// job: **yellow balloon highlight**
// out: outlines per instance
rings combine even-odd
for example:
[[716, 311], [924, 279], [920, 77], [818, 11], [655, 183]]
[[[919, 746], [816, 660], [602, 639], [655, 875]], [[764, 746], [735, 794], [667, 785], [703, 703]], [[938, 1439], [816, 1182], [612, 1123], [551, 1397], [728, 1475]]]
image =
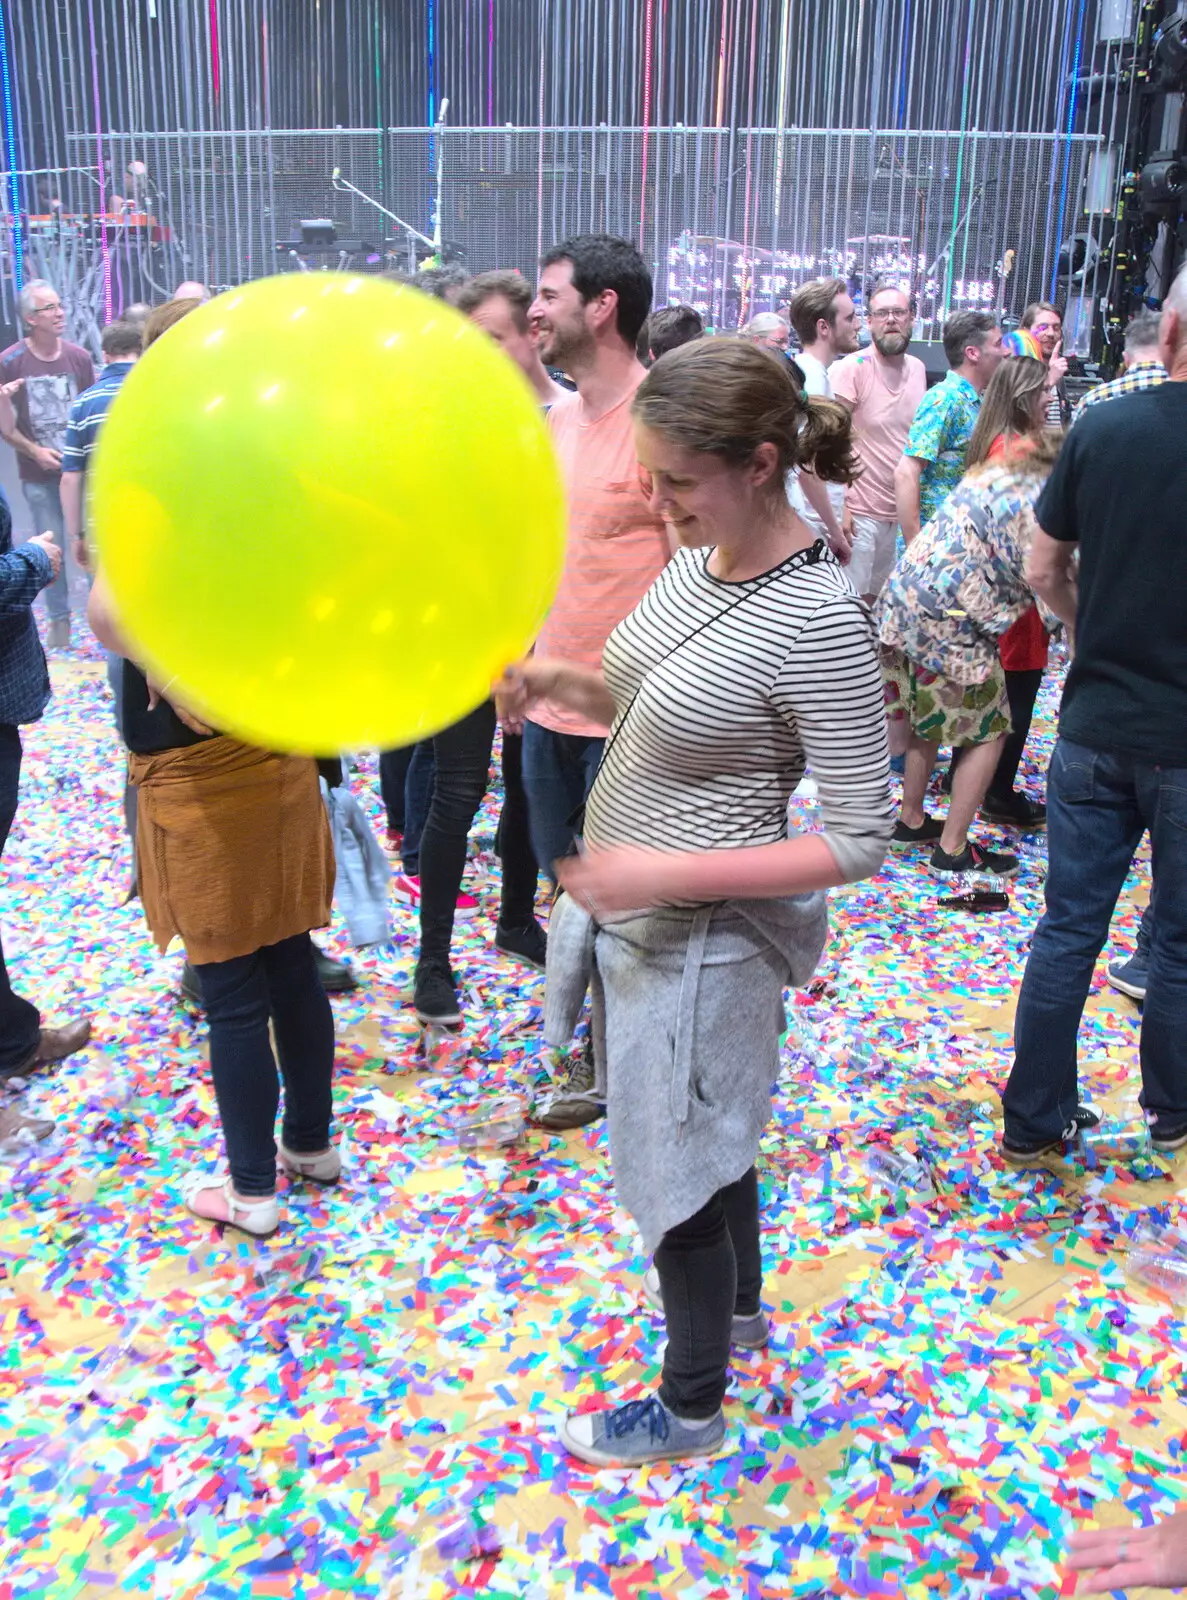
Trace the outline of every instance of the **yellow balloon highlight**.
[[555, 592], [563, 556], [564, 494], [540, 408], [521, 374], [488, 337], [448, 305], [377, 278], [315, 272], [259, 280], [220, 296], [181, 320], [150, 348], [125, 380], [105, 423], [92, 472], [90, 514], [100, 561], [137, 658], [216, 728], [270, 748], [309, 755], [406, 744], [451, 724], [487, 698], [492, 680], [531, 644]]

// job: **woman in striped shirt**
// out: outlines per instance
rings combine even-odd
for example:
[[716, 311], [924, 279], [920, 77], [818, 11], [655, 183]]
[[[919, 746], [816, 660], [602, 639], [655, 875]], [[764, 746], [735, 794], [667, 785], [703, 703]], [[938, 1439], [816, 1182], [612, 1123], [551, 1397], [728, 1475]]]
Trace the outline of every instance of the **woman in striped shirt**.
[[[593, 999], [595, 1063], [605, 1089], [614, 1184], [654, 1256], [669, 1338], [658, 1396], [568, 1418], [562, 1436], [570, 1451], [591, 1463], [623, 1465], [714, 1452], [724, 1443], [723, 1399], [731, 1344], [765, 1344], [755, 1160], [778, 1072], [783, 989], [808, 982], [825, 941], [827, 888], [877, 872], [892, 828], [882, 687], [869, 616], [832, 556], [788, 504], [783, 483], [792, 469], [809, 466], [825, 481], [850, 482], [856, 472], [845, 408], [803, 395], [785, 362], [740, 339], [714, 339], [676, 349], [656, 362], [633, 402], [636, 448], [650, 499], [681, 545], [673, 561], [607, 642], [601, 673], [535, 657], [510, 670], [498, 688], [504, 716], [515, 721], [540, 697], [561, 702], [612, 727], [586, 813], [583, 856], [558, 864], [563, 889], [550, 928], [548, 1030], [565, 1038], [589, 980]], [[824, 830], [787, 837], [787, 804], [810, 761]]]

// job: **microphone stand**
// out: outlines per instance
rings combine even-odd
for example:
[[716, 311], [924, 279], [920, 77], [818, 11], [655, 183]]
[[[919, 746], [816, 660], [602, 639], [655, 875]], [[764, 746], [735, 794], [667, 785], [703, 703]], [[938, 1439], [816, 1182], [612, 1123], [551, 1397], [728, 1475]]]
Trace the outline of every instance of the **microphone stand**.
[[436, 173], [436, 188], [434, 210], [434, 250], [439, 264], [442, 244], [441, 225], [444, 173], [444, 157], [445, 147], [443, 133], [449, 101], [446, 97], [441, 103], [435, 128], [438, 144], [438, 153]]
[[[982, 199], [985, 190], [998, 180], [989, 177], [977, 185], [964, 212], [956, 223], [943, 247], [932, 263], [923, 271], [923, 282], [925, 286], [942, 264], [947, 263], [961, 232], [966, 228]], [[948, 313], [948, 306], [945, 302], [944, 311], [945, 319]]]
[[432, 249], [436, 248], [434, 240], [413, 227], [394, 213], [340, 175], [340, 169], [335, 168], [331, 176], [331, 185], [336, 192], [349, 192], [359, 197], [403, 230], [407, 238], [409, 257], [410, 272], [415, 275], [416, 267], [415, 248], [414, 241], [419, 241]]

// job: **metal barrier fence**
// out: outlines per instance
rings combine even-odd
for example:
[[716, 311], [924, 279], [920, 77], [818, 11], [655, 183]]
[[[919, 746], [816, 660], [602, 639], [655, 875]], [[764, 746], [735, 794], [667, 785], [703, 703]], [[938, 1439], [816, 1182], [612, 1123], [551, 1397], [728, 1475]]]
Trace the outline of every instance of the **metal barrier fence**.
[[[917, 294], [922, 334], [935, 334], [946, 310], [982, 306], [1017, 312], [1031, 299], [1051, 295], [1060, 242], [1076, 228], [1088, 158], [1101, 145], [1097, 136], [1048, 133], [698, 127], [517, 127], [110, 133], [101, 138], [105, 171], [97, 176], [94, 136], [69, 136], [77, 167], [61, 171], [55, 211], [21, 221], [25, 271], [51, 277], [65, 293], [74, 335], [93, 339], [110, 305], [167, 295], [183, 276], [222, 288], [277, 270], [323, 265], [373, 269], [410, 263], [407, 239], [366, 202], [333, 188], [334, 169], [422, 233], [433, 234], [438, 159], [442, 168], [440, 234], [471, 270], [516, 266], [531, 278], [540, 250], [566, 234], [605, 230], [638, 241], [654, 272], [656, 304], [687, 300], [703, 310], [710, 324], [727, 328], [783, 301], [799, 282], [822, 273], [849, 276], [858, 289], [884, 273], [911, 282]], [[287, 248], [301, 219], [332, 219], [339, 237], [333, 250], [300, 257]], [[107, 195], [132, 162], [143, 163], [144, 175], [126, 181], [126, 221], [115, 221]], [[12, 321], [13, 273], [9, 262], [0, 276], [2, 309]], [[10, 217], [3, 248], [15, 248]]]

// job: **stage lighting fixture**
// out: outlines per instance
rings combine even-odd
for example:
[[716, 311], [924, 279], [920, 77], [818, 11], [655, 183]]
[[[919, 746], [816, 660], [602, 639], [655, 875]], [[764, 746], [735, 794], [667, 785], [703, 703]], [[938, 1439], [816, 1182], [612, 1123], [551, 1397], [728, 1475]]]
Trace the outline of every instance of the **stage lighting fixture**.
[[330, 219], [305, 219], [298, 221], [302, 246], [307, 250], [331, 249], [337, 241], [337, 234], [334, 222]]
[[1077, 232], [1063, 242], [1058, 253], [1056, 271], [1059, 279], [1073, 285], [1084, 283], [1096, 270], [1101, 254], [1097, 240], [1089, 232]]
[[1157, 69], [1157, 88], [1162, 91], [1171, 92], [1187, 89], [1187, 19], [1180, 13], [1172, 17], [1156, 34], [1153, 53], [1154, 63]]
[[1187, 171], [1181, 158], [1174, 151], [1161, 151], [1154, 154], [1141, 169], [1139, 175], [1139, 189], [1143, 211], [1146, 215], [1168, 219], [1179, 215], [1187, 201]]

